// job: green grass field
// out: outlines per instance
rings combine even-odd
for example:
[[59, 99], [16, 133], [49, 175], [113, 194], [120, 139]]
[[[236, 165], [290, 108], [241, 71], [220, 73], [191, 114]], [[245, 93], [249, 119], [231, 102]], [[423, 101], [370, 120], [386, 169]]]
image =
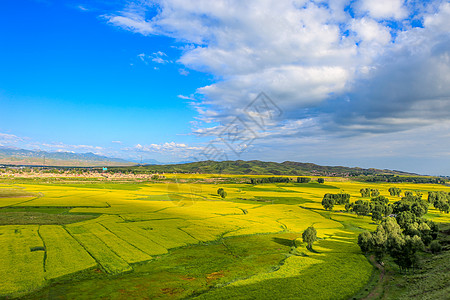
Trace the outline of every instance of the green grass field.
[[[325, 193], [344, 191], [352, 195], [351, 201], [362, 199], [359, 190], [364, 187], [377, 188], [393, 202], [400, 198], [389, 196], [388, 189], [394, 185], [361, 183], [342, 180], [328, 181], [324, 184], [305, 184], [289, 183], [252, 185], [242, 184], [188, 183], [188, 175], [181, 175], [178, 182], [140, 183], [26, 184], [0, 185], [0, 295], [34, 299], [62, 297], [66, 299], [89, 299], [106, 297], [112, 299], [147, 298], [156, 299], [179, 299], [188, 297], [202, 299], [261, 298], [280, 299], [349, 299], [365, 287], [374, 273], [374, 268], [356, 245], [357, 236], [363, 230], [373, 230], [377, 227], [370, 219], [342, 212], [343, 207], [336, 206], [333, 212], [324, 211], [320, 203]], [[310, 252], [301, 241], [301, 233], [312, 224], [317, 230], [319, 239]], [[403, 190], [422, 191], [450, 190], [448, 186], [425, 184], [395, 184]], [[431, 208], [427, 217], [443, 223], [450, 223], [450, 217]], [[219, 187], [224, 188], [228, 195], [224, 200], [216, 192]], [[213, 176], [197, 175], [207, 179]]]

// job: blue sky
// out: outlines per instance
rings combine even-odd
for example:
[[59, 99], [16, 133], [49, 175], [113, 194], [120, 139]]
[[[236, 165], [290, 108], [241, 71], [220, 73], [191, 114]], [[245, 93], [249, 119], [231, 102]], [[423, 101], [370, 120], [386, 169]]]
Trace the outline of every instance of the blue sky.
[[189, 122], [195, 117], [195, 111], [188, 106], [186, 100], [176, 97], [211, 81], [209, 74], [190, 71], [188, 76], [181, 75], [179, 70], [184, 66], [174, 63], [144, 63], [137, 55], [144, 53], [152, 54], [164, 50], [164, 60], [176, 60], [181, 51], [176, 48], [182, 46], [170, 38], [164, 37], [149, 38], [118, 29], [103, 22], [97, 12], [83, 11], [74, 4], [55, 2], [7, 1], [1, 3], [0, 16], [1, 37], [0, 58], [0, 96], [2, 115], [0, 126], [2, 132], [30, 138], [37, 143], [57, 144], [90, 145], [109, 147], [112, 141], [119, 141], [128, 145], [134, 145], [146, 141], [154, 143], [165, 143], [170, 136], [182, 143], [190, 131]]
[[[89, 152], [128, 159], [156, 159], [164, 162], [216, 158], [282, 161], [291, 160], [324, 164], [397, 169], [422, 173], [450, 175], [450, 60], [450, 5], [448, 1], [359, 0], [309, 1], [208, 1], [204, 0], [104, 1], [5, 0], [0, 5], [0, 146], [55, 151]], [[245, 107], [263, 91], [272, 105]]]

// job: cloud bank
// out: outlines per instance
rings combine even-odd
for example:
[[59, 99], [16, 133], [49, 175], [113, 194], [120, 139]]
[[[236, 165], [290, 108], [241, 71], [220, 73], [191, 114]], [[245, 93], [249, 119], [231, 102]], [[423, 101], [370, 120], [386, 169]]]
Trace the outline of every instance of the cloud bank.
[[[119, 10], [102, 16], [108, 23], [136, 33], [148, 36], [159, 35], [171, 37], [184, 46], [178, 61], [184, 68], [212, 74], [216, 80], [211, 85], [199, 87], [193, 95], [192, 103], [198, 112], [199, 127], [193, 130], [196, 134], [216, 136], [219, 131], [236, 117], [249, 118], [243, 108], [262, 91], [268, 94], [283, 111], [283, 115], [258, 133], [262, 144], [279, 141], [278, 147], [283, 148], [306, 145], [302, 142], [321, 141], [316, 147], [325, 149], [327, 143], [334, 140], [348, 146], [355, 139], [386, 134], [386, 140], [399, 140], [403, 133], [418, 141], [441, 124], [445, 127], [450, 115], [450, 4], [446, 1], [420, 1], [406, 0], [317, 1], [295, 0], [290, 1], [260, 0], [249, 1], [227, 0], [162, 0], [129, 2]], [[435, 139], [450, 147], [450, 143], [439, 129], [434, 134]], [[416, 155], [413, 149], [421, 144], [417, 142], [411, 149], [401, 149], [409, 155]], [[381, 151], [385, 147], [373, 142], [369, 145]]]

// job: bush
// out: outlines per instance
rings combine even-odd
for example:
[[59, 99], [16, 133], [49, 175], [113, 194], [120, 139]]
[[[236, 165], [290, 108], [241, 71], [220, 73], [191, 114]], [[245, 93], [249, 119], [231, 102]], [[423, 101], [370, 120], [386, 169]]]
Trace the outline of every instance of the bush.
[[438, 253], [442, 251], [442, 247], [440, 243], [436, 240], [435, 240], [431, 242], [429, 247], [431, 252], [434, 253], [432, 254]]

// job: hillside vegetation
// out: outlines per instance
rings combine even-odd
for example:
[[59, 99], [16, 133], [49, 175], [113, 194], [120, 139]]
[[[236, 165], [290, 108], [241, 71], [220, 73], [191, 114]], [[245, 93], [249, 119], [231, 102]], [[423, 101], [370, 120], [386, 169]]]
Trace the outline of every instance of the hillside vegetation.
[[152, 165], [118, 168], [113, 168], [110, 170], [125, 171], [144, 172], [149, 170], [155, 172], [201, 173], [206, 174], [223, 174], [246, 175], [310, 175], [333, 176], [383, 175], [416, 175], [414, 174], [398, 171], [372, 169], [352, 168], [340, 166], [322, 166], [311, 163], [304, 163], [288, 161], [282, 163], [258, 161], [259, 160], [246, 161], [238, 160], [236, 161], [204, 161], [180, 164], [162, 165]]

